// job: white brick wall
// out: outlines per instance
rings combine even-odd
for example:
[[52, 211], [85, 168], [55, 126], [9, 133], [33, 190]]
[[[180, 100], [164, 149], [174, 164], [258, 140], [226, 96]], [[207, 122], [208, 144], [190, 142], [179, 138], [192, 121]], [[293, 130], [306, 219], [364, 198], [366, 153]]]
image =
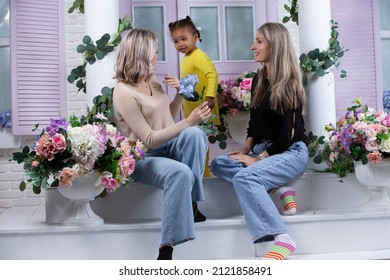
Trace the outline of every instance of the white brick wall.
[[[39, 205], [44, 203], [44, 195], [35, 195], [29, 187], [25, 192], [20, 192], [18, 188], [20, 180], [23, 175], [22, 166], [14, 162], [9, 162], [9, 158], [12, 156], [12, 152], [18, 151], [15, 149], [0, 149], [0, 213], [8, 208], [32, 205]], [[84, 16], [76, 12], [69, 14], [66, 12], [73, 2], [73, 0], [65, 0], [65, 16], [66, 48], [65, 46], [66, 55], [67, 75], [70, 73], [71, 69], [82, 64], [83, 59], [81, 55], [76, 52], [77, 45], [81, 42], [84, 35]], [[86, 95], [82, 92], [78, 93], [76, 85], [67, 83], [67, 105], [68, 113], [78, 115], [86, 113]], [[288, 22], [287, 26], [291, 32], [296, 50], [298, 55], [299, 49], [299, 42], [298, 29], [295, 23]], [[278, 19], [281, 23], [283, 17], [288, 14], [283, 7], [285, 3], [289, 4], [288, 0], [279, 0], [278, 9]], [[26, 145], [31, 146], [35, 138], [30, 136], [22, 138], [22, 146]]]

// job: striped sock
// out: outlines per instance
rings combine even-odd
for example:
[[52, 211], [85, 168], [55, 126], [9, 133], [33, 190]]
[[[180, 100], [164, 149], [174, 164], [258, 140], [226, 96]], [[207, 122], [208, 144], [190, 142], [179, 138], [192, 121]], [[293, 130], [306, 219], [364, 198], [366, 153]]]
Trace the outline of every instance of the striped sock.
[[290, 187], [281, 187], [276, 190], [275, 194], [280, 198], [283, 204], [283, 215], [292, 215], [296, 214], [297, 210], [298, 207], [296, 202], [295, 201], [295, 195], [296, 193], [294, 189]]
[[275, 241], [274, 245], [271, 249], [263, 258], [277, 260], [283, 260], [286, 258], [296, 250], [296, 246], [295, 244], [289, 236], [288, 234], [280, 234], [275, 237]]

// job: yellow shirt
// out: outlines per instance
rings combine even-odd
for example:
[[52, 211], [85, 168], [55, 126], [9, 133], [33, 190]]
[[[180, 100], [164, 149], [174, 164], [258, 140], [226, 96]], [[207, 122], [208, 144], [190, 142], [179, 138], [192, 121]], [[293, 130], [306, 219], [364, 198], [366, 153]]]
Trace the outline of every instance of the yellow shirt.
[[[212, 112], [215, 116], [213, 120], [214, 125], [219, 125], [220, 123], [219, 113], [216, 95], [217, 95], [218, 81], [218, 75], [215, 68], [214, 64], [208, 56], [202, 50], [197, 48], [189, 54], [184, 56], [180, 64], [180, 78], [183, 78], [189, 74], [193, 74], [197, 75], [199, 81], [196, 87], [196, 91], [200, 94], [202, 93], [203, 87], [205, 87], [204, 95], [203, 96], [203, 101], [207, 97], [214, 97], [214, 107]], [[184, 112], [184, 116], [188, 117], [193, 110], [202, 102], [193, 102], [184, 100], [183, 106]]]

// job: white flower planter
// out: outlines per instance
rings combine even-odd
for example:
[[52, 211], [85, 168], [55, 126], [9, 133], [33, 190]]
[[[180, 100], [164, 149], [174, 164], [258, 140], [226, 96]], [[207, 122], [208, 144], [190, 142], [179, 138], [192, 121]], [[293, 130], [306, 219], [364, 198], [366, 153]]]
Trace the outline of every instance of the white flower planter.
[[4, 149], [15, 148], [20, 148], [21, 144], [21, 136], [19, 135], [13, 135], [11, 129], [12, 128], [0, 128], [0, 148]]
[[359, 182], [368, 188], [372, 192], [370, 198], [363, 206], [363, 208], [383, 208], [390, 209], [390, 201], [385, 190], [390, 187], [390, 161], [385, 160], [380, 163], [374, 164], [368, 163], [364, 165], [360, 162], [354, 162], [356, 176]]
[[45, 202], [46, 224], [61, 224], [67, 216], [69, 216], [74, 207], [74, 203], [59, 193], [58, 188], [50, 187], [45, 190]]
[[244, 144], [246, 140], [247, 136], [247, 131], [250, 115], [249, 117], [249, 112], [243, 112], [238, 115], [232, 116], [234, 115], [228, 114], [226, 116], [226, 121], [230, 136], [238, 143], [240, 144]]

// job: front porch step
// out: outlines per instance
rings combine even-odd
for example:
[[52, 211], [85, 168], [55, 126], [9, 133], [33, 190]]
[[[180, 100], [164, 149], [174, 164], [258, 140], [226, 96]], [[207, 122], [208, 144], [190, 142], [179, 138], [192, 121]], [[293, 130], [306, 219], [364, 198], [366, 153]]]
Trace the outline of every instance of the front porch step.
[[[103, 199], [96, 199], [92, 204], [92, 209], [105, 220], [105, 225], [90, 227], [75, 227], [45, 224], [45, 207], [29, 207], [13, 208], [3, 212], [0, 217], [0, 259], [152, 259], [156, 259], [160, 238], [160, 227], [162, 191], [135, 183], [128, 189], [123, 189]], [[282, 217], [291, 236], [297, 244], [297, 252], [289, 259], [390, 259], [390, 242], [388, 238], [390, 230], [390, 207], [365, 209], [360, 207], [368, 200], [370, 193], [351, 176], [343, 183], [339, 183], [338, 179], [332, 174], [309, 172], [294, 184], [300, 209], [298, 215]], [[196, 224], [197, 239], [177, 246], [174, 252], [174, 259], [251, 259], [260, 258], [271, 247], [272, 243], [252, 244], [246, 223], [232, 187], [216, 178], [205, 178], [206, 201], [198, 204], [208, 218], [206, 222]], [[277, 206], [281, 207], [279, 199], [273, 197]]]

